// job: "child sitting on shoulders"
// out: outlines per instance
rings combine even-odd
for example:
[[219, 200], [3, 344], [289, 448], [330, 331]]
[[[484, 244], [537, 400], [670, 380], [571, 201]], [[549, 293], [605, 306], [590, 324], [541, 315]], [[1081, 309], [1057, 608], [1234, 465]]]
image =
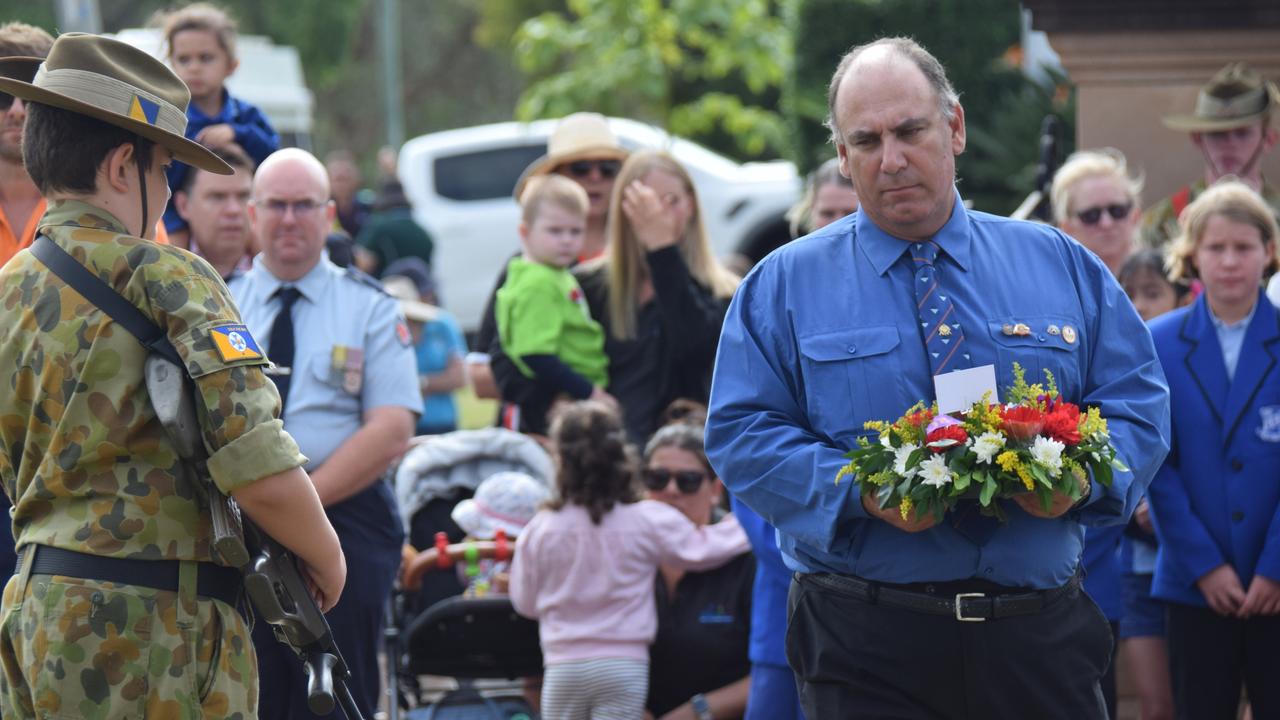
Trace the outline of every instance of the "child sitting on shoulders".
[[661, 502], [639, 499], [633, 464], [618, 415], [599, 402], [578, 402], [558, 409], [550, 431], [558, 463], [556, 478], [558, 497], [532, 519], [520, 536], [512, 563], [509, 592], [514, 610], [538, 621], [545, 666], [541, 705], [541, 717], [642, 717], [648, 688], [649, 646], [656, 634], [657, 618], [653, 587], [660, 564], [694, 570], [713, 568], [750, 549], [747, 537], [732, 515], [715, 524], [698, 527], [676, 508]]
[[[169, 60], [175, 72], [189, 88], [192, 97], [187, 109], [186, 137], [212, 149], [235, 145], [251, 158], [256, 167], [280, 146], [280, 137], [257, 106], [230, 95], [224, 83], [239, 65], [235, 55], [236, 24], [222, 9], [206, 3], [193, 3], [163, 17], [163, 29]], [[164, 215], [165, 227], [176, 244], [186, 247], [187, 223], [178, 214], [171, 201]], [[169, 187], [173, 193], [182, 188], [189, 169], [185, 163], [174, 162], [167, 172]]]
[[[589, 198], [580, 185], [559, 175], [553, 175], [532, 179], [521, 198], [522, 218], [519, 228], [523, 253], [508, 263], [506, 281], [496, 294], [495, 313], [501, 345], [521, 373], [545, 388], [544, 397], [566, 396], [572, 399], [592, 399], [614, 405], [615, 401], [604, 389], [608, 381], [603, 329], [591, 316], [581, 289], [570, 270], [582, 248]], [[546, 416], [547, 408], [522, 406], [521, 413], [530, 418]], [[544, 423], [535, 421], [532, 427], [541, 427]]]

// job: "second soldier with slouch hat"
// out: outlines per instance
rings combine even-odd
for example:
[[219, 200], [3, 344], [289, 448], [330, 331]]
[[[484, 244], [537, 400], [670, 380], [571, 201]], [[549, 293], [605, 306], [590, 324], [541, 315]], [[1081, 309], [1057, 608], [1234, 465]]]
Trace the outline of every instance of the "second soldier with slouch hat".
[[[11, 499], [19, 566], [5, 588], [0, 627], [0, 713], [7, 717], [257, 717], [257, 665], [239, 604], [239, 574], [214, 562], [209, 505], [162, 428], [142, 376], [149, 349], [26, 248], [0, 271], [0, 473], [0, 480]], [[224, 175], [230, 168], [184, 135], [189, 90], [173, 73], [149, 55], [117, 41], [73, 32], [59, 38], [31, 82], [0, 78], [0, 89], [28, 103], [23, 149], [26, 167], [50, 205], [38, 228], [42, 247], [94, 276], [161, 330], [195, 383], [198, 423], [209, 456], [208, 473], [257, 525], [298, 555], [322, 610], [336, 605], [346, 578], [345, 558], [303, 465], [306, 461], [278, 418], [280, 397], [262, 370], [268, 361], [244, 326], [223, 282], [207, 263], [186, 251], [153, 243], [155, 222], [169, 197], [163, 170], [174, 160]]]
[[1227, 176], [1235, 176], [1259, 193], [1280, 218], [1280, 190], [1266, 182], [1261, 173], [1262, 158], [1280, 141], [1280, 134], [1270, 123], [1280, 96], [1280, 91], [1274, 83], [1243, 63], [1231, 63], [1223, 68], [1200, 90], [1193, 113], [1163, 117], [1163, 124], [1170, 129], [1189, 133], [1191, 142], [1204, 157], [1204, 177], [1178, 189], [1174, 194], [1149, 208], [1144, 214], [1142, 233], [1144, 243], [1153, 247], [1162, 247], [1179, 234], [1178, 219], [1184, 209], [1210, 185]]

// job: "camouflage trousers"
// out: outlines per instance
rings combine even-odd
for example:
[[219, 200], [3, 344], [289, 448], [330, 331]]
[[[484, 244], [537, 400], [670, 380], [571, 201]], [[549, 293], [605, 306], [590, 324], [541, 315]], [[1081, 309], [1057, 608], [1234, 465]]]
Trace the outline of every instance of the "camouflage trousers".
[[0, 713], [7, 720], [39, 718], [188, 720], [198, 718], [257, 718], [257, 662], [247, 625], [236, 610], [223, 602], [195, 597], [195, 562], [182, 562], [178, 592], [67, 577], [29, 574], [33, 553], [26, 553], [21, 569], [5, 585], [0, 620]]

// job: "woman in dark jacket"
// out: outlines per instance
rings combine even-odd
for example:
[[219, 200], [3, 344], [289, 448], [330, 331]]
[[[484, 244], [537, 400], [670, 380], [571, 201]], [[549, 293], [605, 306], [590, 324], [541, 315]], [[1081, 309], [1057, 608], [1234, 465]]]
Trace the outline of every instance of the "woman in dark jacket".
[[704, 229], [694, 184], [682, 166], [665, 152], [647, 151], [634, 154], [622, 165], [611, 200], [607, 255], [576, 270], [593, 317], [605, 327], [610, 382], [608, 391], [620, 402], [629, 440], [641, 444], [657, 427], [659, 415], [673, 401], [681, 397], [706, 403], [723, 316], [739, 280], [715, 259]]

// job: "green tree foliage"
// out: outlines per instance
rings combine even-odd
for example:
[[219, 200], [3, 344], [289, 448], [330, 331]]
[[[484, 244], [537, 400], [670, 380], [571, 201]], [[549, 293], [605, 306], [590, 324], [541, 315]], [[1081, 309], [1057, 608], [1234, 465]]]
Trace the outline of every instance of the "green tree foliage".
[[516, 106], [519, 119], [559, 117], [575, 111], [588, 110], [652, 121], [680, 135], [696, 138], [739, 157], [777, 156], [788, 148], [785, 125], [775, 107], [779, 89], [790, 68], [790, 41], [778, 3], [767, 0], [567, 0], [565, 12], [544, 12], [523, 22], [515, 36], [516, 61], [533, 80]]
[[1016, 65], [1020, 14], [1016, 3], [1006, 0], [797, 0], [789, 26], [796, 50], [794, 70], [783, 90], [788, 127], [796, 141], [793, 158], [807, 172], [835, 153], [822, 123], [827, 114], [827, 88], [838, 61], [850, 47], [886, 36], [905, 35], [913, 37], [940, 59], [959, 94], [966, 114], [969, 143], [956, 165], [963, 195], [979, 209], [995, 212], [1010, 212], [1032, 188], [1037, 158], [1037, 140], [1041, 118], [1050, 112], [1060, 114], [1067, 126], [1061, 137], [1072, 138], [1073, 110], [1066, 101], [1067, 93], [1037, 85], [1023, 75]]

